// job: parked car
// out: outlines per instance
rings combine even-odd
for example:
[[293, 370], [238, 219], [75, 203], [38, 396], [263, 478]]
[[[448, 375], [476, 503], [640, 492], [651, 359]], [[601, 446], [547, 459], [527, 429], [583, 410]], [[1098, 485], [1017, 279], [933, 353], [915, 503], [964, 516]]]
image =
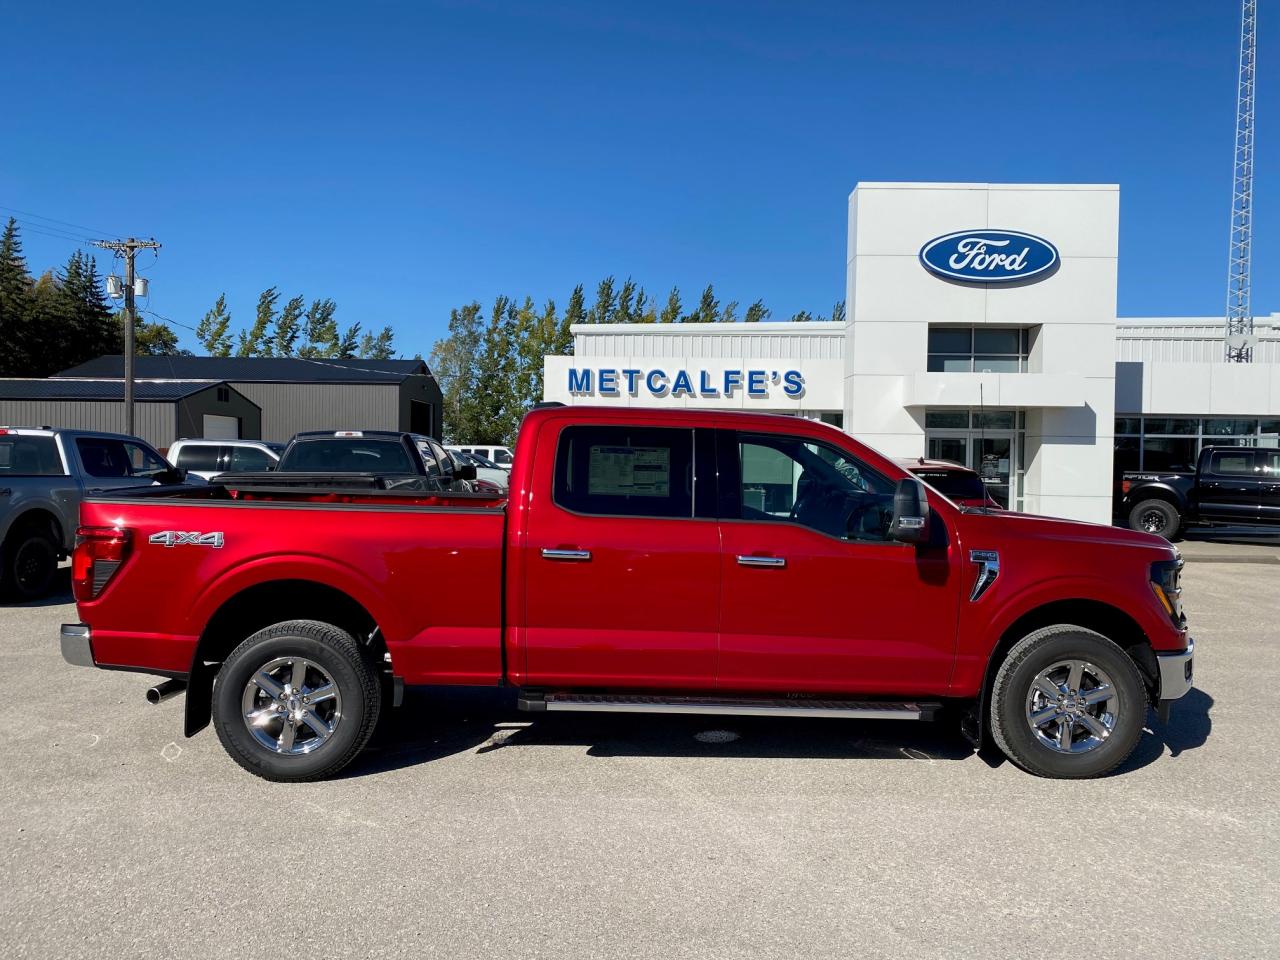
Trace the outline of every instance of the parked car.
[[[474, 476], [474, 468], [457, 464], [437, 441], [419, 434], [385, 431], [336, 430], [298, 433], [286, 447], [276, 468], [280, 474], [310, 474], [322, 477], [340, 474], [356, 474], [380, 477], [389, 480], [385, 485], [429, 491], [468, 491]], [[287, 485], [291, 478], [283, 477], [278, 483]]]
[[510, 476], [509, 471], [503, 469], [492, 461], [479, 455], [466, 453], [459, 450], [449, 449], [448, 452], [459, 462], [473, 466], [476, 471], [476, 484], [491, 484], [493, 489], [504, 490], [508, 489]]
[[1016, 764], [1037, 775], [1067, 778], [1100, 776], [1122, 762], [1137, 744], [1152, 703], [1164, 714], [1192, 685], [1193, 647], [1181, 608], [1180, 557], [1168, 542], [1146, 533], [1013, 513], [961, 510], [894, 463], [831, 426], [790, 417], [740, 413], [559, 407], [534, 410], [524, 418], [512, 480], [523, 497], [306, 489], [249, 497], [225, 483], [198, 491], [125, 491], [86, 499], [74, 565], [79, 622], [62, 627], [62, 654], [69, 663], [168, 675], [150, 700], [186, 688], [186, 734], [212, 723], [225, 749], [244, 768], [267, 779], [299, 782], [333, 775], [353, 759], [370, 738], [387, 697], [398, 703], [404, 684], [512, 685], [526, 711], [587, 711], [923, 720], [951, 714], [977, 744], [989, 736]]
[[73, 547], [81, 498], [86, 492], [130, 486], [182, 482], [184, 476], [145, 442], [130, 436], [74, 430], [0, 427], [0, 592], [10, 598], [30, 600], [48, 593], [59, 560], [69, 555]]
[[952, 461], [920, 458], [898, 459], [900, 465], [960, 506], [971, 508], [1003, 509], [999, 503], [992, 497], [976, 471]]
[[1201, 450], [1194, 471], [1156, 472], [1146, 471], [1126, 472], [1121, 475], [1117, 511], [1131, 529], [1157, 534], [1171, 540], [1177, 539], [1188, 525], [1280, 525], [1280, 450], [1269, 448], [1210, 446]]
[[178, 439], [166, 452], [168, 460], [175, 465], [206, 480], [225, 472], [242, 472], [274, 470], [284, 449], [284, 444], [243, 439], [233, 440]]
[[510, 472], [514, 461], [514, 454], [511, 448], [504, 446], [466, 444], [454, 444], [447, 448], [451, 450], [480, 456], [492, 461], [500, 468]]

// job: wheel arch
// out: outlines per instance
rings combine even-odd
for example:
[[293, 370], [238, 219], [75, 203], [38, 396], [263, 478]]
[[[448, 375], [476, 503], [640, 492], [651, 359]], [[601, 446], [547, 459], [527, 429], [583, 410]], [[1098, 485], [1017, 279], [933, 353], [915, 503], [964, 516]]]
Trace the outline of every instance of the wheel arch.
[[184, 732], [188, 738], [210, 723], [213, 681], [222, 663], [234, 648], [247, 637], [268, 626], [292, 620], [316, 620], [341, 628], [352, 635], [376, 662], [383, 660], [388, 651], [379, 623], [363, 604], [348, 593], [329, 584], [303, 578], [280, 578], [250, 585], [226, 598], [214, 612], [200, 634], [189, 671], [185, 711]]
[[49, 533], [60, 555], [65, 552], [65, 533], [61, 521], [52, 507], [45, 504], [33, 504], [20, 512], [12, 518], [0, 539], [0, 544], [7, 548], [13, 536], [31, 530], [42, 529]]
[[987, 661], [974, 719], [977, 723], [977, 735], [980, 742], [988, 733], [986, 714], [997, 672], [1012, 648], [1022, 639], [1038, 629], [1055, 625], [1077, 626], [1097, 633], [1116, 643], [1135, 662], [1150, 698], [1158, 686], [1159, 669], [1152, 643], [1140, 624], [1129, 614], [1120, 608], [1104, 601], [1084, 598], [1070, 598], [1055, 600], [1038, 605], [1022, 613], [1003, 630]]

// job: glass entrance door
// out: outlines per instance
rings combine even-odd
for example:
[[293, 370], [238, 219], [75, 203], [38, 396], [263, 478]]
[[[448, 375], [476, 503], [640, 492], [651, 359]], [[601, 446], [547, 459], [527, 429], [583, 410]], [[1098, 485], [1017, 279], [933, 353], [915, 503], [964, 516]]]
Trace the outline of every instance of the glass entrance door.
[[1012, 500], [1012, 479], [1016, 456], [1016, 436], [1014, 432], [967, 430], [929, 431], [925, 439], [928, 459], [952, 461], [967, 466], [977, 472], [991, 497], [1004, 508], [1010, 508]]

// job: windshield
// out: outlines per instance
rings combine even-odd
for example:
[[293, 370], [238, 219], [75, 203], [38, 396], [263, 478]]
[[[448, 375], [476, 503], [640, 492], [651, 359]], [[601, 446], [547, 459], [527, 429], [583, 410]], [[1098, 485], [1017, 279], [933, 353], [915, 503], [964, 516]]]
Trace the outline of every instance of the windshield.
[[977, 474], [967, 470], [951, 470], [922, 468], [911, 471], [919, 478], [952, 500], [986, 500], [985, 488]]
[[361, 438], [320, 438], [295, 442], [276, 469], [285, 472], [415, 474], [421, 472], [414, 468], [404, 447], [398, 440]]

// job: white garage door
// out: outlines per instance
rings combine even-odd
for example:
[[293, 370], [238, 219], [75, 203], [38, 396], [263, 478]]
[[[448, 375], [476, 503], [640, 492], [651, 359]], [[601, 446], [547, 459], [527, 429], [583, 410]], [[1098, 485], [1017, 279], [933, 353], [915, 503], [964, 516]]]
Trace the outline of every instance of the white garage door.
[[203, 418], [203, 439], [239, 439], [239, 418], [205, 414]]

